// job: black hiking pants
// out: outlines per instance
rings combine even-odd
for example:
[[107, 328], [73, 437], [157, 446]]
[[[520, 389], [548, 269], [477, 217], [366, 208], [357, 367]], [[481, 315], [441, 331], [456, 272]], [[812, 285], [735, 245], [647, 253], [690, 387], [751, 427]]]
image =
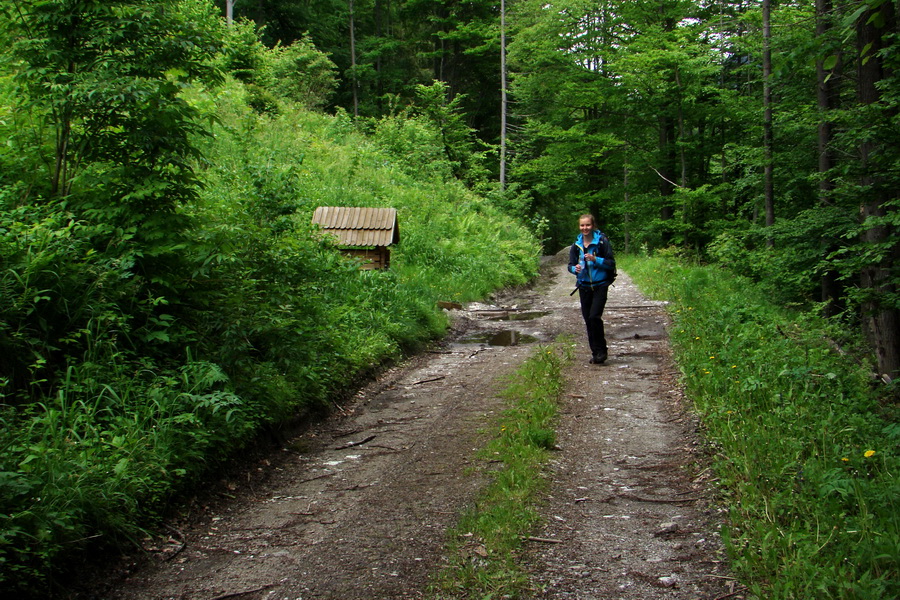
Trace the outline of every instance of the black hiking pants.
[[608, 291], [608, 286], [599, 286], [594, 288], [584, 287], [578, 287], [582, 314], [587, 330], [589, 344], [592, 356], [606, 356], [608, 351], [607, 343], [602, 316], [607, 301]]

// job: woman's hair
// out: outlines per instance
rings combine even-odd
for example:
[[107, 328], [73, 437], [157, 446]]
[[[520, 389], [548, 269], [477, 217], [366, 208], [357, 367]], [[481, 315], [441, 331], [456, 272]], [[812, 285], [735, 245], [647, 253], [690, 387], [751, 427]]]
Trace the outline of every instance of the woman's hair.
[[592, 227], [596, 227], [596, 221], [595, 217], [591, 214], [590, 213], [586, 213], [579, 216], [579, 222], [583, 219], [587, 218], [590, 219]]

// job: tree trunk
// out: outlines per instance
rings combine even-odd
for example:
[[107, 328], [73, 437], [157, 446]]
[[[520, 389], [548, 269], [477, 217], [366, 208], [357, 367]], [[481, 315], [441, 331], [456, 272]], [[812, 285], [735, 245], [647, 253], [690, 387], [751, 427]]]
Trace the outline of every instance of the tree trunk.
[[678, 134], [679, 147], [680, 179], [680, 186], [687, 188], [687, 166], [684, 145], [686, 141], [685, 136], [684, 114], [683, 105], [683, 96], [679, 71], [676, 65], [674, 72], [676, 87], [678, 91], [677, 108]]
[[[835, 184], [829, 171], [833, 168], [833, 155], [831, 146], [833, 135], [830, 112], [838, 107], [840, 78], [842, 67], [841, 56], [839, 52], [830, 71], [825, 67], [828, 57], [820, 56], [817, 61], [817, 98], [819, 113], [819, 119], [817, 135], [819, 188], [819, 201], [821, 206], [827, 206], [833, 203], [831, 195]], [[834, 270], [827, 270], [820, 279], [821, 302], [825, 303], [824, 314], [828, 316], [836, 316], [844, 308], [839, 300], [843, 295], [843, 287]], [[832, 0], [816, 0], [816, 34], [821, 46], [825, 47], [826, 39], [832, 27]], [[826, 239], [822, 245], [822, 254], [825, 258], [836, 249], [835, 244]]]
[[499, 183], [501, 193], [505, 191], [506, 171], [506, 143], [507, 121], [507, 84], [506, 61], [506, 23], [505, 0], [501, 0], [500, 7], [500, 64], [501, 86], [501, 111]]
[[350, 40], [351, 75], [351, 80], [353, 99], [353, 106], [354, 116], [358, 118], [358, 85], [356, 69], [355, 36], [354, 13], [354, 4], [353, 0], [349, 0], [349, 18]]
[[629, 178], [629, 174], [627, 148], [626, 149], [623, 171], [623, 198], [625, 209], [623, 218], [624, 222], [624, 243], [623, 252], [627, 254], [630, 250], [630, 213]]
[[[378, 114], [382, 114], [383, 108], [382, 103], [382, 99], [384, 92], [383, 88], [382, 69], [382, 55], [380, 51], [375, 59], [374, 67], [375, 73], [375, 86], [376, 106]], [[375, 33], [376, 38], [381, 39], [383, 35], [382, 18], [382, 9], [381, 0], [375, 0], [374, 7]]]
[[[661, 160], [659, 175], [660, 179], [659, 188], [663, 203], [660, 214], [661, 219], [666, 220], [672, 219], [674, 215], [671, 199], [675, 192], [674, 173], [674, 166], [676, 162], [674, 122], [671, 118], [661, 115], [659, 119], [659, 153]], [[668, 243], [670, 239], [663, 239], [664, 243]]]
[[233, 21], [234, 5], [236, 4], [236, 0], [226, 0], [226, 21], [228, 25], [232, 25]]
[[[773, 162], [772, 98], [771, 85], [772, 64], [771, 59], [771, 28], [770, 24], [771, 14], [771, 0], [763, 0], [762, 8], [763, 12], [763, 81], [764, 129], [764, 186], [765, 208], [765, 223], [767, 227], [773, 227], [775, 218], [774, 203]], [[774, 243], [772, 236], [767, 237], [767, 246], [772, 247]]]
[[[875, 350], [879, 373], [892, 379], [900, 375], [900, 312], [889, 299], [899, 291], [891, 275], [893, 264], [900, 259], [900, 244], [897, 233], [891, 225], [877, 225], [864, 230], [861, 241], [867, 245], [889, 245], [890, 249], [879, 262], [865, 266], [861, 274], [861, 285], [868, 293], [862, 307], [864, 328]], [[857, 43], [859, 50], [857, 99], [860, 105], [866, 106], [878, 103], [882, 97], [878, 85], [886, 76], [880, 51], [885, 45], [885, 35], [891, 33], [894, 23], [894, 5], [889, 2], [881, 5], [878, 10], [882, 12], [883, 28], [876, 27], [872, 19], [873, 11], [865, 11], [857, 22]], [[860, 216], [864, 220], [870, 217], [884, 217], [892, 208], [888, 204], [894, 195], [882, 181], [872, 163], [872, 158], [883, 150], [877, 140], [867, 139], [860, 144], [860, 157], [863, 175], [860, 182], [863, 190], [869, 190], [860, 207]]]

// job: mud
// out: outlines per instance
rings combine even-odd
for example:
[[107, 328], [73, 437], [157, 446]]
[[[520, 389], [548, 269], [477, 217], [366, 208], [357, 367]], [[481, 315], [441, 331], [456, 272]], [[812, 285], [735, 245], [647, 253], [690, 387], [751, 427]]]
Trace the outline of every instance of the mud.
[[[485, 483], [474, 454], [486, 442], [486, 429], [504, 407], [495, 394], [505, 386], [504, 376], [513, 372], [540, 344], [566, 338], [578, 358], [565, 374], [567, 382], [558, 431], [559, 449], [546, 472], [552, 484], [542, 507], [544, 523], [525, 547], [523, 559], [535, 582], [532, 597], [570, 599], [736, 598], [721, 552], [717, 528], [721, 515], [712, 501], [694, 419], [685, 408], [668, 350], [664, 307], [643, 297], [623, 272], [610, 292], [606, 318], [611, 357], [604, 366], [588, 365], [583, 323], [561, 255], [546, 259], [538, 285], [454, 311], [454, 330], [441, 344], [378, 377], [327, 419], [214, 484], [208, 494], [188, 504], [160, 537], [145, 540], [148, 555], [114, 564], [72, 597], [117, 600], [407, 599], [424, 598], [431, 576], [440, 568], [446, 532]], [[499, 336], [516, 337], [518, 344], [489, 343]]]

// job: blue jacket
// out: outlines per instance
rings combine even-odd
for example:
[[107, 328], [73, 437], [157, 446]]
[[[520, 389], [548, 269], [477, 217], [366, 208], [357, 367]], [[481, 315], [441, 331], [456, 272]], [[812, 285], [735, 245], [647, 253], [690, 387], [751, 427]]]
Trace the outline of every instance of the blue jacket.
[[[612, 282], [615, 263], [613, 252], [608, 238], [598, 230], [594, 230], [590, 241], [585, 251], [583, 244], [583, 235], [579, 234], [575, 242], [570, 249], [568, 268], [569, 272], [577, 275], [576, 286], [593, 288], [608, 285]], [[592, 253], [597, 257], [594, 261], [585, 262], [584, 253]], [[584, 267], [580, 273], [576, 274], [575, 267], [578, 263]]]

